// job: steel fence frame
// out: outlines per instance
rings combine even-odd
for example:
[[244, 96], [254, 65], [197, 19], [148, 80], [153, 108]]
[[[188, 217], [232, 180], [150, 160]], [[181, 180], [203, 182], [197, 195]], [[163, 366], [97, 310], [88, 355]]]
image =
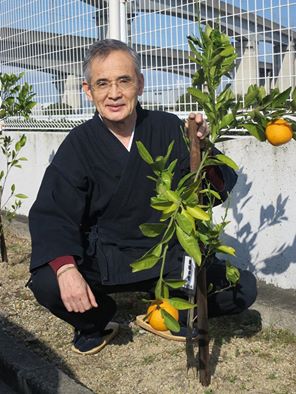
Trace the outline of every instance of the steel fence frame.
[[[86, 49], [95, 40], [114, 35], [136, 48], [141, 57], [146, 84], [146, 89], [140, 100], [144, 108], [157, 109], [174, 112], [181, 117], [187, 116], [188, 112], [198, 110], [197, 106], [186, 92], [191, 83], [191, 78], [195, 70], [195, 65], [190, 62], [187, 41], [188, 34], [198, 35], [197, 15], [199, 14], [202, 24], [216, 22], [230, 37], [238, 53], [237, 63], [231, 81], [235, 94], [245, 94], [248, 84], [255, 83], [265, 86], [267, 90], [277, 86], [281, 89], [295, 86], [296, 70], [295, 44], [296, 40], [296, 0], [229, 0], [225, 1], [203, 0], [196, 1], [186, 0], [83, 0], [38, 0], [0, 0], [0, 72], [25, 72], [24, 80], [32, 83], [37, 95], [37, 104], [31, 120], [24, 125], [28, 129], [40, 129], [45, 130], [62, 129], [66, 130], [92, 116], [93, 108], [85, 99], [81, 89], [82, 75], [82, 60]], [[21, 123], [19, 119], [11, 119], [6, 126], [12, 129], [18, 129]], [[114, 7], [118, 8], [118, 14], [114, 14]]]

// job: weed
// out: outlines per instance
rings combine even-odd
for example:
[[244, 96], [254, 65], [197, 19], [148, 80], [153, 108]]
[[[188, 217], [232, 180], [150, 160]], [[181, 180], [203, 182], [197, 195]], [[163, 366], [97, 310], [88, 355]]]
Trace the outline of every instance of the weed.
[[237, 376], [236, 375], [232, 375], [231, 377], [230, 375], [228, 379], [230, 383], [235, 383], [237, 379]]
[[277, 376], [275, 372], [273, 372], [269, 374], [267, 378], [271, 380], [273, 380], [277, 379]]
[[296, 344], [296, 336], [289, 331], [287, 330], [280, 329], [276, 329], [272, 327], [271, 327], [261, 331], [261, 332], [257, 334], [257, 337], [266, 341], [288, 345], [289, 344]]

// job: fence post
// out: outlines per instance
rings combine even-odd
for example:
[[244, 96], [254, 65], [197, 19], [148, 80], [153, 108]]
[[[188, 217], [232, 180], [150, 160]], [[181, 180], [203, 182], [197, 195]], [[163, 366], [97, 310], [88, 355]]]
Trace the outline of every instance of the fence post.
[[121, 31], [120, 24], [121, 26], [120, 19], [120, 0], [109, 0], [109, 35], [108, 33], [109, 38], [121, 40]]

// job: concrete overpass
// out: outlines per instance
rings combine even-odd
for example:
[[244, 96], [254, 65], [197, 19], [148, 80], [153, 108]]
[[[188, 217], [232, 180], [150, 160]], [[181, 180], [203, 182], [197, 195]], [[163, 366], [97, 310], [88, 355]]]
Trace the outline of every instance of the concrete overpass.
[[[270, 76], [275, 71], [276, 76], [287, 75], [287, 70], [295, 70], [295, 58], [293, 47], [296, 40], [296, 32], [286, 29], [268, 19], [259, 17], [249, 12], [245, 12], [224, 2], [214, 2], [207, 0], [201, 4], [201, 20], [212, 18], [219, 18], [222, 28], [228, 34], [233, 36], [243, 44], [238, 53], [241, 58], [237, 65], [236, 76], [236, 91], [241, 94], [250, 83], [258, 83], [258, 74], [268, 73]], [[70, 79], [69, 88], [75, 90], [79, 89], [78, 80], [82, 78], [82, 63], [85, 50], [95, 39], [73, 35], [64, 35], [6, 27], [1, 27], [0, 32], [1, 47], [0, 60], [2, 64], [46, 72], [55, 76], [55, 85], [63, 95], [68, 84], [64, 81]], [[195, 71], [195, 66], [187, 61], [189, 52], [172, 48], [162, 48], [149, 45], [133, 44], [135, 48], [141, 55], [143, 65], [148, 65], [149, 70], [161, 70], [190, 78]], [[192, 3], [187, 0], [180, 1], [152, 0], [128, 3], [127, 18], [130, 27], [137, 12], [146, 13], [153, 12], [187, 19], [191, 21], [196, 21], [196, 12]], [[258, 42], [264, 35], [264, 40], [280, 47], [280, 52], [288, 51], [288, 55], [281, 63], [277, 57], [273, 68], [271, 63], [258, 63], [257, 52]], [[81, 0], [96, 8], [96, 23], [98, 27], [98, 39], [106, 36], [108, 13], [108, 1], [102, 0]], [[247, 40], [253, 36], [253, 40]], [[285, 67], [280, 68], [284, 63]], [[231, 15], [231, 19], [226, 17]], [[248, 81], [245, 76], [249, 76]]]

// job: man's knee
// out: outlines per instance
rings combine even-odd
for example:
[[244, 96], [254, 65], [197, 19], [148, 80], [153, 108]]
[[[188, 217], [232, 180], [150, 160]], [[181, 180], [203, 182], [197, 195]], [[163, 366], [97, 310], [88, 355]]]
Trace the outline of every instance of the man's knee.
[[50, 266], [46, 265], [41, 267], [32, 273], [31, 279], [28, 286], [30, 288], [38, 302], [39, 303], [47, 308], [51, 309], [51, 307], [61, 302], [60, 293], [56, 277]]

